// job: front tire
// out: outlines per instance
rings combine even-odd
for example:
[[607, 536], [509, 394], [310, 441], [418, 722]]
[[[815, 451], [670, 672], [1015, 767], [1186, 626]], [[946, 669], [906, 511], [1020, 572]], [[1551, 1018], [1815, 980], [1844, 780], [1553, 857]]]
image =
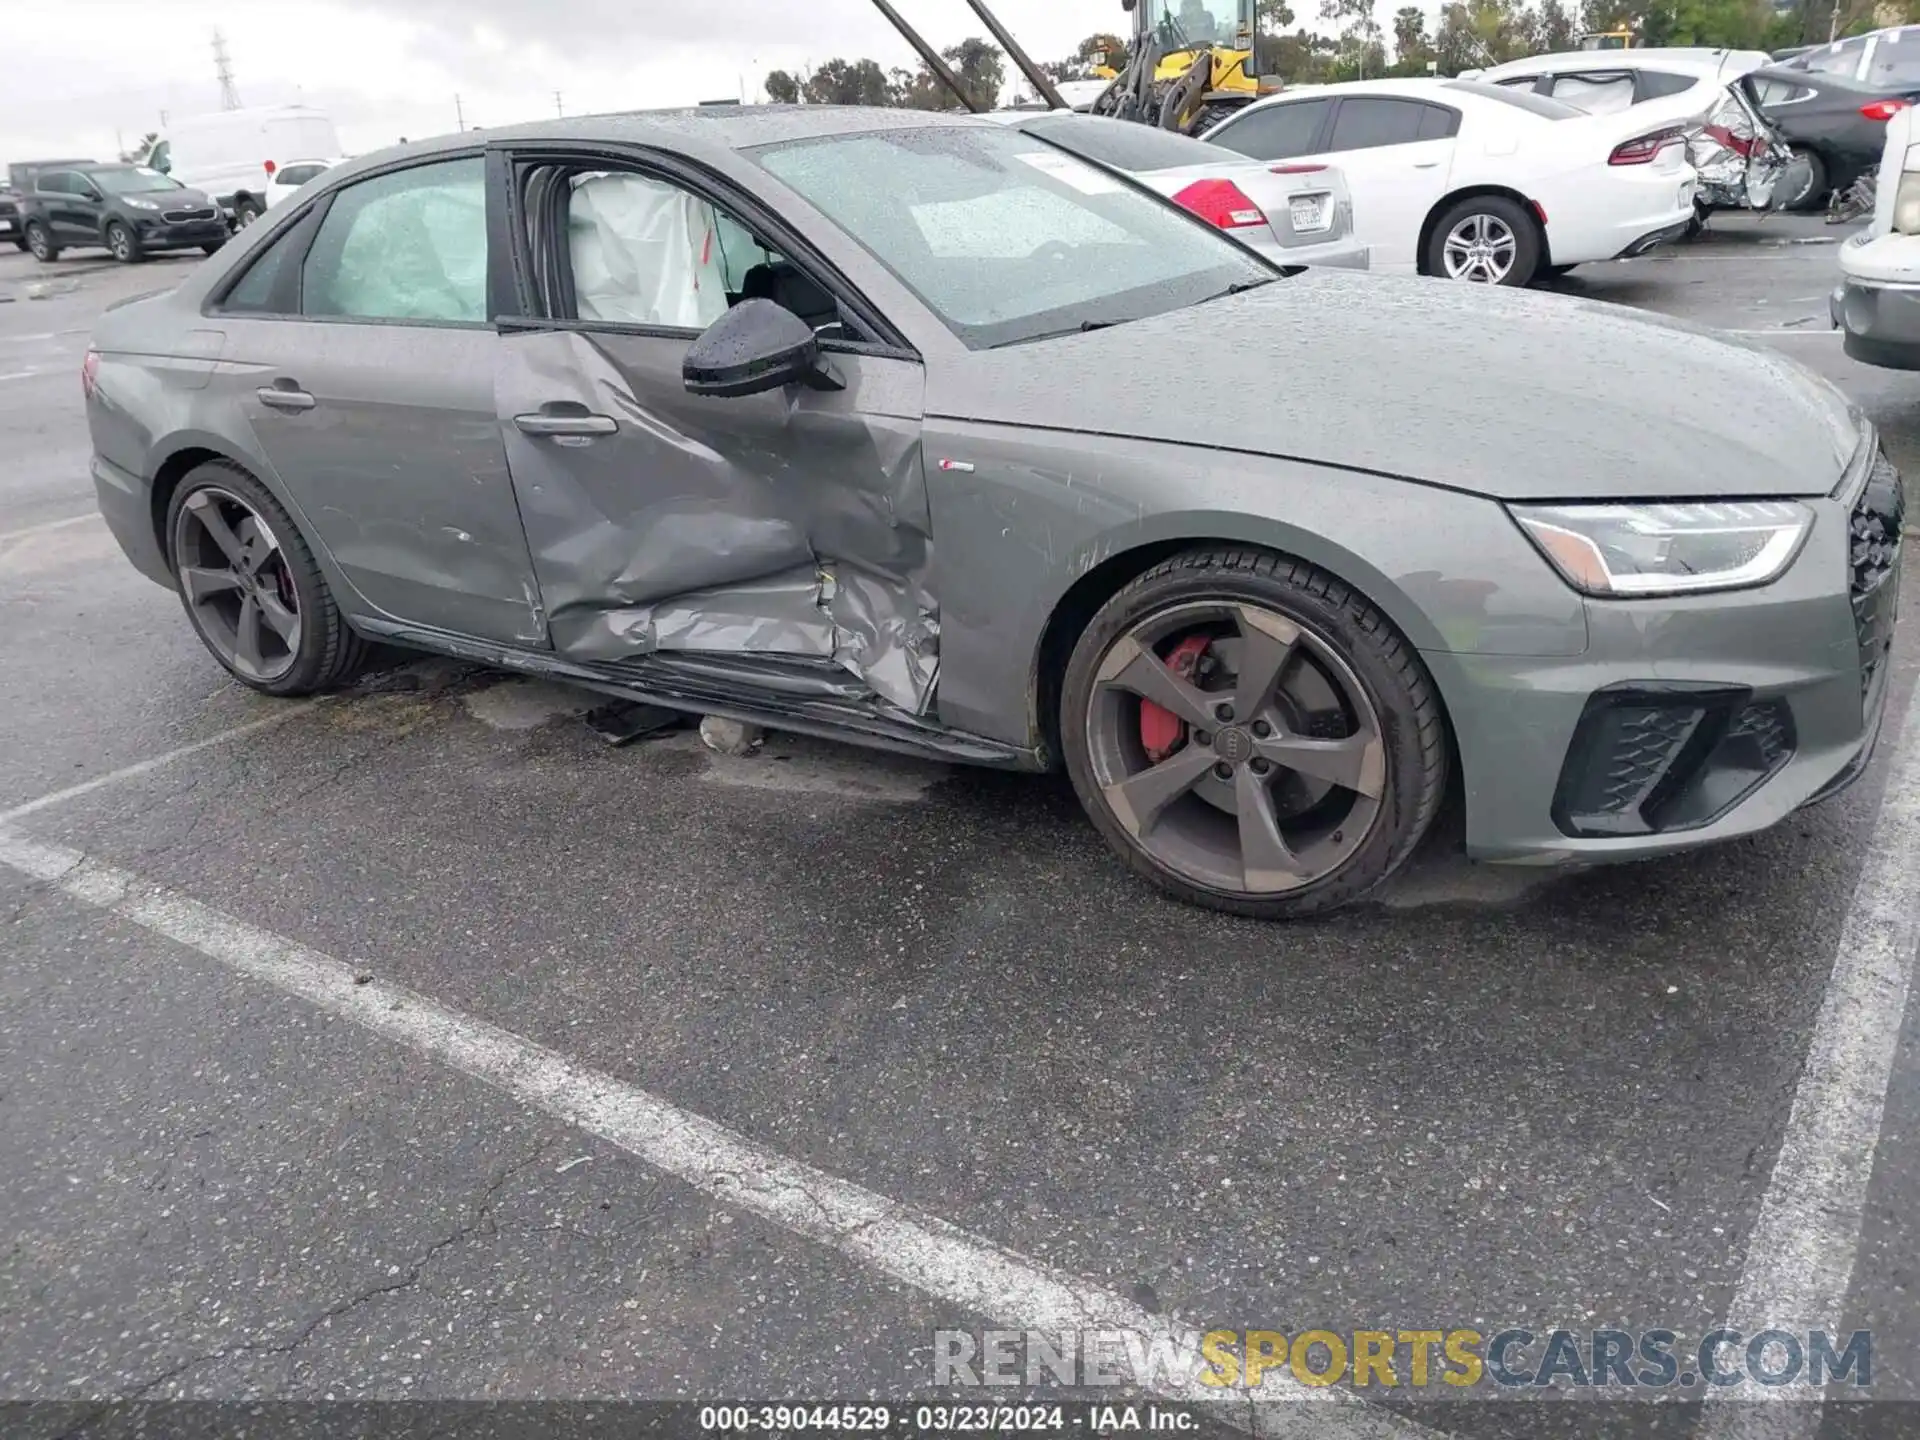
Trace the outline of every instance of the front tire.
[[369, 645], [346, 626], [323, 574], [287, 512], [258, 480], [231, 463], [209, 462], [190, 471], [171, 498], [166, 523], [168, 559], [188, 617], [208, 650], [237, 680], [262, 693], [283, 697], [304, 696], [339, 686], [365, 665]]
[[1102, 608], [1076, 643], [1062, 686], [1059, 728], [1067, 770], [1091, 821], [1130, 868], [1184, 902], [1255, 918], [1292, 919], [1333, 909], [1372, 892], [1407, 860], [1435, 816], [1446, 786], [1447, 753], [1438, 697], [1416, 653], [1378, 610], [1346, 585], [1312, 566], [1261, 550], [1217, 547], [1179, 554], [1133, 581]]
[[28, 250], [39, 263], [53, 263], [59, 259], [60, 249], [45, 226], [37, 220], [27, 222], [24, 236]]
[[129, 226], [116, 219], [107, 225], [104, 238], [108, 249], [116, 261], [123, 264], [137, 263], [145, 258], [138, 241]]
[[1446, 208], [1432, 229], [1425, 258], [1426, 273], [1455, 280], [1520, 288], [1530, 284], [1540, 263], [1543, 246], [1537, 219], [1519, 204], [1500, 195], [1470, 196]]

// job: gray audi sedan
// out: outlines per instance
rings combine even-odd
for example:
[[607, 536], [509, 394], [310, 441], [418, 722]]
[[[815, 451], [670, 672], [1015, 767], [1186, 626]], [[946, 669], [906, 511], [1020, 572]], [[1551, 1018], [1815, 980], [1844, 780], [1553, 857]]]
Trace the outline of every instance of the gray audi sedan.
[[1639, 857], [1752, 833], [1848, 783], [1865, 764], [1879, 727], [1897, 599], [1903, 489], [1869, 425], [1827, 383], [1774, 353], [1695, 329], [1561, 297], [1278, 268], [1127, 178], [996, 123], [910, 112], [763, 107], [561, 121], [416, 144], [339, 167], [165, 294], [114, 308], [99, 321], [84, 370], [100, 508], [135, 566], [176, 591], [209, 650], [241, 682], [274, 696], [306, 695], [348, 678], [374, 641], [439, 652], [662, 705], [955, 761], [1030, 770], [1064, 766], [1095, 825], [1130, 867], [1182, 899], [1252, 916], [1296, 917], [1364, 897], [1405, 861], [1457, 785], [1472, 855], [1542, 864]]

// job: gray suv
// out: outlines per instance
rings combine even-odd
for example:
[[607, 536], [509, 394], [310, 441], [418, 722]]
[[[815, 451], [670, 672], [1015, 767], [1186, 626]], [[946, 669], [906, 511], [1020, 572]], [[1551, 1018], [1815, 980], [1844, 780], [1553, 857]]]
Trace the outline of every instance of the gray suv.
[[[562, 121], [417, 144], [340, 166], [166, 294], [113, 309], [98, 321], [85, 375], [99, 506], [134, 565], [177, 593], [208, 649], [243, 684], [300, 696], [343, 681], [378, 640], [643, 700], [957, 762], [1068, 773], [1092, 821], [1127, 865], [1181, 899], [1249, 915], [1298, 916], [1365, 896], [1405, 860], [1455, 786], [1473, 855], [1540, 864], [1646, 856], [1756, 832], [1850, 782], [1869, 758], [1880, 723], [1897, 598], [1903, 490], [1872, 429], [1828, 383], [1777, 354], [1699, 329], [1559, 296], [1277, 267], [1122, 175], [990, 121], [900, 111], [761, 107]], [[1233, 364], [1202, 363], [1211, 337]]]

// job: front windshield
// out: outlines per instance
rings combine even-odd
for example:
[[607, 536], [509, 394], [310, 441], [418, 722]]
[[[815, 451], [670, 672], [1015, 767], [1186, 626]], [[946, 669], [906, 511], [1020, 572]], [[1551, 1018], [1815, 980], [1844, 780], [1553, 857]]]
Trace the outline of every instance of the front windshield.
[[1190, 45], [1216, 44], [1230, 46], [1236, 41], [1240, 0], [1145, 0], [1148, 23], [1158, 32], [1163, 49], [1171, 50]]
[[106, 169], [89, 172], [89, 177], [100, 190], [108, 194], [125, 195], [184, 188], [179, 183], [153, 170], [142, 167], [130, 167], [122, 169]]
[[1282, 273], [1205, 223], [1110, 173], [1015, 130], [972, 123], [829, 137], [758, 147], [756, 161], [840, 225], [921, 299], [971, 348], [987, 348], [1143, 318], [1190, 306], [1238, 287], [1262, 283]]

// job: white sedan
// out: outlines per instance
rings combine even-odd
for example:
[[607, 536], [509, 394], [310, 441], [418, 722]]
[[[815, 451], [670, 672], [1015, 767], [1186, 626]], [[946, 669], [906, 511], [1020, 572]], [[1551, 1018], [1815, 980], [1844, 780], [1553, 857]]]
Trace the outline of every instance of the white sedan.
[[1685, 129], [1669, 120], [1647, 121], [1631, 112], [1599, 116], [1529, 93], [1468, 81], [1405, 79], [1334, 84], [1255, 103], [1209, 132], [1205, 139], [1263, 161], [1332, 164], [1344, 173], [1353, 196], [1356, 237], [1370, 248], [1373, 269], [1514, 286], [1588, 262], [1628, 257], [1685, 234], [1694, 217], [1696, 174], [1685, 158]]
[[1125, 173], [1144, 186], [1172, 200], [1279, 264], [1329, 268], [1368, 269], [1368, 248], [1355, 238], [1351, 199], [1344, 177], [1336, 168], [1321, 164], [1262, 164], [1183, 135], [1138, 123], [1059, 110], [998, 111], [983, 117], [1018, 128], [1075, 157]]
[[344, 161], [340, 159], [318, 160], [293, 160], [270, 168], [266, 188], [267, 208], [272, 208], [292, 198], [302, 186]]

